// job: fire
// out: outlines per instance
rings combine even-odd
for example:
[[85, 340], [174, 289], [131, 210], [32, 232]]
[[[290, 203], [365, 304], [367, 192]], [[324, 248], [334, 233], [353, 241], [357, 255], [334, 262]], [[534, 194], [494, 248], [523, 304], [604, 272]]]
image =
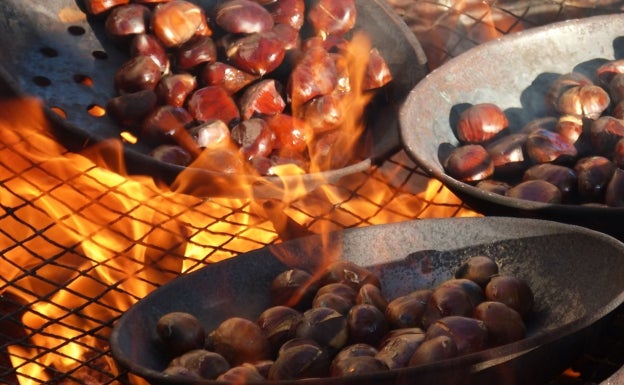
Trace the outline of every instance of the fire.
[[[159, 286], [179, 276], [210, 264], [267, 245], [312, 233], [325, 234], [334, 230], [429, 217], [476, 215], [461, 206], [461, 202], [441, 185], [416, 172], [403, 153], [398, 154], [380, 167], [345, 177], [338, 183], [323, 184], [312, 190], [298, 176], [304, 172], [291, 164], [275, 167], [274, 174], [284, 177], [278, 199], [258, 196], [254, 182], [259, 178], [225, 178], [217, 188], [237, 193], [229, 197], [208, 197], [214, 186], [206, 187], [190, 167], [170, 186], [164, 186], [150, 177], [126, 174], [121, 140], [104, 141], [79, 153], [68, 152], [54, 137], [39, 100], [32, 97], [0, 101], [0, 197], [3, 220], [0, 294], [16, 298], [25, 305], [20, 312], [10, 315], [20, 320], [20, 332], [26, 336], [11, 342], [7, 352], [20, 385], [46, 383], [59, 376], [69, 383], [101, 383], [111, 381], [118, 371], [109, 354], [107, 340], [113, 321], [137, 301]], [[362, 127], [358, 114], [344, 125], [350, 130], [342, 139], [341, 147], [347, 154], [353, 150]], [[361, 112], [367, 101], [366, 96], [346, 100], [345, 110]], [[365, 41], [353, 45], [351, 61], [370, 50]], [[317, 162], [332, 160], [321, 155]], [[132, 378], [135, 384], [144, 383], [139, 378]], [[360, 84], [351, 84], [357, 90]]]

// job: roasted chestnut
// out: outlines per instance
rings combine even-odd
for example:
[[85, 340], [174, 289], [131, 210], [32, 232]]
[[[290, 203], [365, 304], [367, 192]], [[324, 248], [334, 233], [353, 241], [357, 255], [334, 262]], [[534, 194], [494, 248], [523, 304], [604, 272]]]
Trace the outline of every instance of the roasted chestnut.
[[377, 346], [383, 337], [385, 336], [389, 329], [388, 323], [383, 312], [373, 305], [367, 304], [357, 304], [350, 309], [347, 315], [347, 323], [350, 343], [362, 343]]
[[308, 309], [311, 305], [313, 299], [318, 289], [318, 283], [309, 272], [299, 269], [289, 269], [277, 275], [273, 280], [270, 289], [271, 304], [276, 305], [283, 305], [292, 307], [299, 310]]
[[156, 328], [158, 336], [168, 352], [174, 356], [178, 356], [189, 351], [203, 347], [205, 338], [205, 330], [198, 318], [191, 314], [184, 312], [172, 312], [166, 314], [159, 318]]
[[491, 301], [485, 301], [475, 307], [473, 317], [483, 321], [488, 332], [488, 343], [492, 346], [497, 346], [517, 341], [524, 338], [526, 334], [526, 327], [520, 314], [515, 310], [501, 302]]
[[422, 326], [427, 329], [438, 320], [447, 316], [455, 315], [468, 317], [473, 313], [474, 306], [465, 290], [457, 286], [440, 286], [433, 290], [422, 316]]
[[616, 168], [612, 161], [605, 157], [601, 156], [590, 156], [579, 159], [574, 166], [574, 171], [576, 172], [578, 180], [578, 191], [582, 200], [586, 202], [603, 202], [606, 188]]
[[391, 328], [399, 328], [422, 327], [422, 318], [433, 291], [429, 289], [422, 289], [403, 296], [398, 297], [390, 301], [386, 308], [385, 315]]
[[379, 287], [375, 285], [371, 284], [363, 284], [360, 288], [357, 294], [356, 299], [356, 304], [370, 304], [375, 306], [384, 313], [387, 307], [388, 301], [383, 295]]
[[246, 362], [252, 362], [271, 358], [271, 346], [267, 337], [259, 326], [254, 322], [245, 318], [235, 317], [224, 320], [214, 331], [213, 338], [214, 351], [220, 354], [233, 366], [240, 365]]
[[457, 316], [449, 316], [440, 319], [433, 323], [426, 331], [425, 336], [427, 340], [440, 336], [448, 336], [454, 341], [457, 348], [458, 355], [466, 354], [482, 350], [487, 347], [488, 341], [488, 332], [484, 322], [480, 320], [471, 317]]
[[414, 352], [408, 363], [409, 366], [415, 366], [427, 364], [446, 359], [455, 357], [459, 354], [457, 346], [453, 338], [447, 335], [442, 335], [430, 338], [422, 342]]
[[272, 351], [276, 353], [286, 341], [293, 339], [296, 335], [297, 328], [303, 316], [299, 311], [287, 306], [273, 306], [261, 313], [257, 320], [257, 323], [265, 334], [272, 348]]
[[482, 143], [488, 141], [508, 127], [509, 121], [504, 112], [496, 105], [492, 103], [481, 103], [469, 107], [460, 113], [457, 123], [457, 138], [463, 143]]
[[524, 181], [512, 187], [506, 191], [505, 196], [520, 199], [548, 203], [562, 203], [562, 192], [558, 187], [548, 181], [536, 179], [537, 180], [530, 180]]
[[494, 164], [490, 155], [482, 145], [478, 144], [469, 144], [455, 148], [444, 162], [443, 167], [449, 175], [459, 180], [467, 182], [474, 182], [489, 178], [494, 174]]
[[346, 344], [348, 337], [348, 329], [347, 320], [344, 316], [333, 309], [324, 307], [310, 309], [304, 312], [302, 320], [298, 326], [296, 334], [298, 338], [308, 338], [317, 342], [320, 346], [335, 350], [339, 350]]
[[202, 8], [188, 1], [182, 0], [172, 0], [172, 1], [160, 4], [156, 6], [153, 12], [151, 21], [152, 31], [159, 40], [167, 47], [174, 47], [179, 46], [188, 41], [195, 35], [211, 35], [212, 31], [208, 25], [205, 14]]
[[322, 285], [333, 283], [342, 283], [350, 286], [357, 291], [364, 284], [369, 283], [381, 287], [381, 284], [378, 277], [369, 270], [350, 261], [340, 260], [329, 264], [326, 268], [320, 280]]
[[247, 363], [241, 365], [233, 367], [228, 370], [217, 377], [215, 381], [221, 381], [230, 383], [235, 384], [240, 384], [259, 381], [264, 381], [265, 379], [254, 365]]
[[294, 380], [307, 378], [324, 377], [328, 376], [331, 361], [330, 356], [321, 346], [309, 344], [300, 344], [284, 350], [280, 353], [269, 370], [268, 380]]
[[498, 274], [499, 270], [498, 264], [491, 257], [484, 255], [475, 255], [466, 260], [456, 271], [454, 277], [460, 279], [462, 278], [471, 280], [478, 284], [480, 287], [485, 288], [491, 277]]
[[330, 376], [333, 377], [340, 377], [373, 373], [377, 373], [388, 369], [385, 363], [376, 357], [363, 355], [363, 356], [350, 357], [340, 360], [331, 365]]
[[402, 368], [407, 366], [412, 356], [425, 339], [425, 335], [422, 331], [419, 333], [409, 333], [399, 334], [387, 339], [385, 339], [376, 356], [380, 360], [390, 369]]
[[196, 349], [187, 352], [173, 359], [168, 366], [170, 367], [164, 371], [169, 374], [173, 372], [178, 373], [185, 373], [176, 368], [182, 367], [195, 374], [199, 377], [205, 379], [215, 379], [220, 375], [230, 369], [230, 365], [222, 355], [203, 349]]
[[516, 277], [508, 275], [498, 275], [491, 278], [485, 289], [485, 295], [488, 300], [501, 302], [518, 312], [524, 320], [526, 318], [533, 306], [534, 302], [534, 295], [531, 289], [525, 281]]
[[238, 34], [248, 34], [268, 31], [272, 29], [274, 24], [273, 18], [267, 9], [260, 4], [256, 2], [248, 0], [228, 0], [219, 4], [216, 9], [215, 20], [216, 24], [229, 33]]

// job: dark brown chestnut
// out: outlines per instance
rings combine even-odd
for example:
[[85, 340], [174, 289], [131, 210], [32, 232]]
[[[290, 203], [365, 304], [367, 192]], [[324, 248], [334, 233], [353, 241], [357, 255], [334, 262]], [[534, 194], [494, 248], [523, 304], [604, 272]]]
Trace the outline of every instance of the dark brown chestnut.
[[188, 97], [197, 88], [197, 81], [195, 76], [187, 73], [179, 73], [175, 74], [170, 74], [161, 78], [155, 89], [155, 91], [161, 104], [165, 104], [177, 107], [183, 107]]
[[258, 76], [243, 71], [229, 64], [218, 61], [210, 63], [208, 63], [203, 69], [201, 73], [201, 79], [206, 85], [213, 86], [220, 86], [229, 94], [234, 94], [255, 80]]
[[614, 148], [613, 162], [616, 166], [620, 168], [624, 168], [624, 138], [619, 140], [616, 144]]
[[266, 115], [271, 116], [283, 112], [286, 106], [286, 103], [281, 94], [281, 85], [274, 79], [263, 79], [247, 87], [243, 92], [238, 101], [240, 112], [242, 119], [249, 119], [255, 116], [259, 116]]
[[389, 369], [395, 369], [405, 367], [407, 366], [412, 356], [425, 339], [425, 335], [422, 331], [421, 333], [408, 333], [400, 334], [390, 338], [385, 339], [378, 352], [376, 357], [386, 364]]
[[267, 337], [261, 328], [254, 321], [239, 317], [232, 317], [222, 322], [214, 331], [213, 339], [214, 351], [220, 354], [233, 366], [240, 365], [246, 362], [252, 362], [271, 358], [271, 346]]
[[337, 361], [331, 365], [329, 377], [342, 377], [382, 372], [389, 369], [384, 362], [377, 358], [372, 356], [363, 356], [350, 357]]
[[520, 199], [538, 202], [558, 204], [562, 202], [562, 194], [560, 189], [556, 186], [548, 181], [536, 179], [537, 180], [529, 180], [521, 182], [506, 191], [505, 196]]
[[154, 147], [149, 153], [150, 156], [159, 161], [180, 166], [189, 166], [193, 158], [191, 154], [186, 150], [179, 145], [169, 144], [164, 144]]
[[283, 305], [292, 307], [301, 311], [302, 310], [310, 308], [313, 299], [319, 287], [318, 283], [310, 273], [300, 269], [289, 269], [282, 272], [275, 277], [271, 283], [270, 292], [271, 303], [274, 305]]
[[390, 301], [386, 308], [385, 315], [391, 328], [399, 328], [422, 327], [422, 317], [433, 291], [429, 289], [421, 289], [406, 295], [398, 297]]
[[317, 294], [314, 298], [312, 303], [312, 307], [327, 307], [331, 308], [335, 310], [341, 314], [346, 315], [353, 306], [355, 304], [354, 300], [345, 297], [333, 292], [325, 292], [327, 293]]
[[508, 275], [500, 275], [492, 277], [485, 289], [486, 298], [490, 301], [496, 301], [501, 302], [510, 307], [519, 313], [524, 320], [526, 318], [533, 307], [534, 301], [534, 295], [528, 284], [523, 280], [517, 277]]
[[[169, 105], [161, 105], [152, 111], [144, 120], [141, 127], [140, 136], [141, 138], [151, 144], [160, 144], [175, 143], [184, 136], [188, 135], [187, 128], [193, 122], [193, 118], [187, 110], [181, 107], [176, 107]], [[176, 143], [182, 146], [188, 151], [191, 149], [187, 147], [195, 144], [193, 143], [186, 146], [182, 143]]]
[[151, 14], [150, 9], [144, 5], [131, 3], [119, 6], [112, 9], [105, 21], [105, 30], [108, 36], [113, 41], [119, 44], [127, 44], [134, 35], [146, 33], [149, 29], [149, 25]]
[[472, 314], [474, 307], [466, 291], [457, 286], [440, 286], [433, 290], [432, 294], [428, 301], [424, 312], [422, 316], [422, 326], [427, 329], [438, 320], [447, 316], [455, 315], [458, 316], [469, 316]]
[[378, 352], [377, 348], [368, 344], [362, 343], [356, 343], [347, 346], [340, 350], [333, 358], [332, 363], [348, 358], [362, 356], [375, 356]]
[[213, 40], [210, 36], [202, 35], [198, 35], [183, 44], [175, 50], [175, 62], [178, 70], [191, 70], [201, 65], [208, 63], [216, 62], [217, 57], [217, 47]]
[[389, 329], [388, 323], [383, 312], [373, 305], [367, 304], [355, 304], [349, 311], [347, 315], [347, 323], [349, 330], [349, 339], [350, 343], [365, 343], [370, 345], [377, 346], [383, 337], [385, 336]]
[[156, 108], [158, 99], [156, 93], [151, 90], [143, 90], [133, 93], [128, 93], [120, 95], [110, 99], [106, 107], [107, 113], [118, 123], [123, 127], [132, 128], [139, 128], [144, 118]]
[[517, 341], [524, 338], [526, 334], [526, 327], [520, 314], [515, 310], [501, 302], [491, 301], [485, 301], [478, 305], [474, 310], [473, 317], [484, 322], [488, 332], [488, 342], [490, 346], [497, 346]]
[[281, 65], [284, 59], [286, 51], [284, 41], [272, 30], [264, 32], [261, 32], [245, 35], [232, 41], [226, 48], [226, 54], [230, 62], [241, 70], [255, 75], [262, 76], [273, 71]]
[[259, 315], [257, 322], [260, 327], [267, 337], [274, 353], [277, 353], [278, 351], [285, 342], [295, 337], [297, 328], [303, 316], [300, 312], [287, 306], [274, 306], [268, 308]]
[[541, 164], [535, 165], [526, 170], [523, 175], [523, 181], [534, 180], [544, 180], [558, 187], [562, 195], [562, 202], [572, 202], [576, 196], [578, 183], [576, 173], [572, 168], [560, 165], [549, 163], [545, 163]]
[[249, 0], [228, 0], [221, 3], [216, 7], [215, 14], [215, 23], [227, 32], [235, 34], [249, 34], [268, 31], [272, 29], [274, 24], [273, 18], [267, 9], [257, 2]]
[[157, 322], [156, 329], [157, 333], [167, 352], [174, 356], [178, 356], [189, 351], [203, 347], [205, 336], [205, 330], [199, 319], [190, 313], [182, 312], [172, 312], [162, 315]]
[[312, 339], [317, 342], [320, 346], [335, 350], [339, 350], [346, 344], [348, 337], [348, 332], [347, 319], [342, 315], [333, 309], [324, 307], [310, 309], [304, 312], [302, 321], [298, 326], [296, 335], [300, 338], [307, 338]]
[[505, 113], [496, 105], [492, 103], [479, 103], [471, 106], [460, 113], [457, 123], [457, 137], [461, 143], [482, 143], [491, 139], [507, 128], [510, 123]]
[[202, 8], [188, 1], [182, 0], [174, 0], [157, 5], [152, 13], [151, 25], [153, 34], [162, 42], [165, 47], [174, 47], [179, 46], [188, 41], [195, 35], [211, 35], [212, 31], [208, 25], [205, 14]]
[[[173, 359], [168, 366], [173, 367], [183, 367], [196, 374], [201, 378], [206, 379], [215, 379], [220, 375], [230, 369], [230, 365], [224, 357], [217, 353], [202, 349], [196, 349], [187, 352]], [[169, 373], [172, 371], [169, 368]]]
[[371, 284], [363, 284], [360, 288], [356, 296], [356, 304], [369, 304], [375, 306], [384, 313], [387, 307], [388, 301], [384, 296], [378, 286]]
[[340, 260], [329, 263], [325, 268], [323, 274], [320, 279], [322, 285], [326, 285], [332, 283], [342, 283], [352, 287], [357, 292], [362, 285], [369, 283], [381, 287], [381, 284], [378, 277], [369, 270], [353, 262], [344, 260]]
[[578, 193], [582, 200], [586, 202], [603, 202], [606, 187], [616, 168], [613, 162], [607, 158], [602, 156], [590, 156], [579, 159], [574, 166], [574, 171], [576, 172], [578, 180]]
[[329, 355], [324, 349], [319, 346], [307, 343], [294, 346], [281, 352], [269, 370], [268, 380], [293, 380], [309, 378], [324, 377], [328, 376], [331, 360]]
[[169, 72], [170, 64], [167, 53], [158, 39], [153, 35], [147, 33], [135, 35], [130, 42], [129, 51], [131, 57], [138, 56], [145, 56], [149, 57], [160, 66], [161, 74], [166, 74]]
[[120, 66], [116, 71], [114, 75], [114, 82], [115, 88], [119, 94], [127, 93], [131, 93], [147, 89], [154, 90], [161, 77], [161, 68], [151, 57], [140, 55], [131, 58]]
[[459, 352], [456, 344], [451, 336], [443, 335], [424, 340], [419, 347], [415, 351], [408, 363], [409, 366], [415, 366], [428, 364], [445, 359], [456, 357]]
[[244, 363], [244, 364], [237, 366], [231, 368], [217, 377], [216, 380], [233, 384], [243, 384], [251, 382], [257, 382], [264, 381], [265, 379], [258, 370], [255, 366], [249, 363]]
[[505, 195], [508, 189], [512, 187], [510, 184], [504, 181], [491, 179], [480, 180], [476, 185], [476, 187], [482, 190], [492, 193], [500, 195]]
[[503, 136], [485, 145], [484, 146], [488, 153], [491, 159], [495, 169], [495, 174], [499, 176], [513, 176], [523, 171], [527, 166], [528, 160], [524, 150], [524, 145], [527, 139], [527, 135], [520, 133]]
[[323, 47], [315, 46], [304, 51], [303, 55], [297, 62], [290, 74], [287, 83], [287, 91], [288, 97], [291, 101], [293, 113], [296, 113], [303, 104], [320, 95], [326, 95], [332, 92], [336, 87], [338, 83], [338, 74], [335, 62], [330, 54]]
[[424, 337], [428, 340], [440, 336], [447, 336], [453, 339], [457, 348], [458, 355], [468, 354], [482, 350], [487, 347], [488, 331], [483, 321], [471, 317], [457, 316], [448, 316], [438, 320], [427, 329]]
[[236, 125], [240, 120], [240, 115], [238, 107], [231, 95], [222, 88], [218, 86], [207, 86], [198, 89], [192, 93], [188, 101], [187, 106], [188, 110], [196, 120], [203, 122], [213, 120], [220, 120], [230, 127]]
[[594, 83], [587, 76], [579, 72], [570, 72], [557, 77], [548, 89], [545, 97], [546, 105], [554, 111], [556, 111], [558, 99], [564, 92], [573, 87], [585, 85], [591, 85]]
[[615, 145], [620, 139], [624, 138], [624, 121], [615, 118], [611, 116], [602, 116], [591, 124], [589, 133], [591, 142], [595, 150], [595, 155], [601, 155], [609, 158], [613, 156]]
[[605, 194], [605, 204], [611, 207], [620, 207], [624, 206], [624, 170], [620, 168], [616, 168], [607, 186]]
[[279, 0], [268, 5], [267, 4], [267, 9], [271, 14], [275, 24], [283, 24], [288, 25], [294, 29], [297, 30], [301, 29], [305, 21], [304, 13], [305, 11], [305, 4], [304, 0]]
[[481, 288], [485, 288], [491, 277], [498, 274], [499, 270], [498, 264], [496, 262], [493, 258], [485, 255], [476, 255], [469, 258], [463, 263], [459, 267], [454, 274], [455, 278], [461, 279], [462, 278], [471, 280], [478, 284]]
[[455, 148], [450, 154], [444, 162], [443, 166], [448, 175], [461, 181], [468, 182], [476, 182], [491, 177], [494, 173], [495, 168], [492, 159], [486, 149], [481, 144], [469, 144]]
[[618, 59], [614, 60], [610, 60], [599, 66], [596, 70], [596, 74], [600, 83], [605, 86], [608, 86], [612, 79], [617, 75], [624, 72], [624, 59]]
[[561, 163], [570, 163], [578, 154], [578, 150], [567, 138], [556, 132], [544, 129], [537, 129], [530, 133], [525, 144], [525, 148], [530, 160], [534, 163], [546, 163], [550, 162]]
[[257, 157], [267, 157], [273, 150], [274, 144], [276, 140], [275, 135], [271, 130], [268, 124], [263, 120], [259, 118], [251, 118], [253, 119], [244, 120], [231, 129], [231, 137], [240, 147], [241, 152], [245, 160], [251, 160]]

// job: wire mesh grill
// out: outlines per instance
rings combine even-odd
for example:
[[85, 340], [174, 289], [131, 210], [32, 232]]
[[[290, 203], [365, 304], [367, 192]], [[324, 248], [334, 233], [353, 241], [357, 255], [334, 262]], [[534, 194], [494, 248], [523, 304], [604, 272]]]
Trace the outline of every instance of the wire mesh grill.
[[[107, 338], [116, 319], [130, 306], [152, 290], [178, 276], [217, 261], [270, 244], [312, 233], [423, 218], [469, 216], [478, 216], [438, 182], [430, 179], [401, 151], [368, 171], [350, 176], [288, 203], [271, 200], [201, 198], [173, 193], [142, 177], [127, 177], [114, 172], [90, 157], [70, 152], [55, 141], [36, 100], [5, 100], [0, 107], [0, 309], [0, 382], [8, 384], [92, 384], [143, 383], [116, 367], [110, 355]], [[604, 2], [482, 1], [434, 1], [390, 0], [391, 4], [413, 30], [423, 45], [432, 68], [478, 44], [508, 33], [569, 18], [621, 11], [622, 3]], [[561, 380], [585, 385], [606, 376], [623, 362], [621, 340], [597, 341], [597, 348], [579, 364], [583, 370], [581, 378], [574, 380], [567, 376]], [[609, 333], [623, 337], [622, 317], [617, 315]]]

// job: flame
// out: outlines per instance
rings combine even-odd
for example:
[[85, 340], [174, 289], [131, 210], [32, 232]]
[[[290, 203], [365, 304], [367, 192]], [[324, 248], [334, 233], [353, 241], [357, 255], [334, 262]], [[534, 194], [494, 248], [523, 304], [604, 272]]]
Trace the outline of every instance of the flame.
[[[159, 286], [183, 274], [257, 248], [312, 233], [324, 235], [336, 230], [429, 217], [475, 215], [439, 183], [417, 173], [404, 154], [398, 154], [381, 167], [347, 176], [338, 184], [322, 184], [311, 191], [302, 178], [304, 171], [293, 165], [276, 166], [273, 171], [282, 182], [280, 199], [257, 196], [257, 177], [225, 178], [207, 186], [193, 168], [186, 169], [171, 186], [165, 186], [150, 177], [127, 174], [120, 140], [103, 141], [79, 153], [70, 152], [56, 140], [39, 100], [35, 98], [0, 100], [0, 196], [5, 224], [1, 238], [3, 254], [0, 260], [1, 280], [0, 293], [9, 293], [27, 304], [19, 316], [26, 338], [19, 339], [7, 348], [20, 385], [48, 382], [60, 372], [77, 382], [98, 382], [84, 363], [94, 361], [106, 368], [105, 373], [117, 374], [116, 366], [105, 352], [112, 322], [137, 301]], [[360, 116], [369, 99], [358, 82], [353, 82], [353, 97], [344, 98], [342, 108], [355, 114], [345, 114], [339, 144], [344, 154], [353, 152], [363, 127]], [[348, 62], [366, 63], [360, 58], [370, 50], [369, 42], [357, 34], [349, 49]], [[313, 170], [325, 168], [332, 160], [324, 154], [313, 158]], [[234, 192], [231, 197], [207, 197], [215, 189]], [[338, 258], [340, 250], [328, 249], [327, 258]], [[353, 65], [352, 72], [363, 74], [364, 66]], [[99, 106], [93, 106], [93, 116], [102, 116]], [[131, 377], [133, 384], [143, 384], [142, 379]], [[196, 162], [207, 162], [202, 152]]]

